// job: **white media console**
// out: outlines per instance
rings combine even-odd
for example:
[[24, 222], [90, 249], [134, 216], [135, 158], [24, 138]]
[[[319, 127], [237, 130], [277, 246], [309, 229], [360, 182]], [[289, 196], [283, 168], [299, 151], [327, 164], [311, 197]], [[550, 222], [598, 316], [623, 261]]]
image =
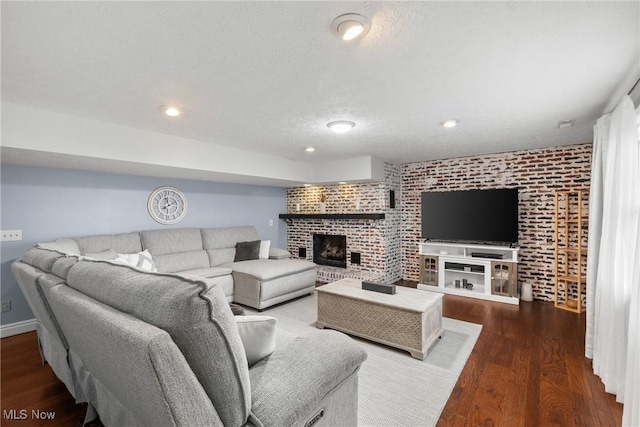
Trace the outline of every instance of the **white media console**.
[[420, 272], [420, 280], [417, 286], [420, 289], [476, 298], [519, 305], [517, 282], [518, 247], [455, 243], [426, 242], [419, 244]]

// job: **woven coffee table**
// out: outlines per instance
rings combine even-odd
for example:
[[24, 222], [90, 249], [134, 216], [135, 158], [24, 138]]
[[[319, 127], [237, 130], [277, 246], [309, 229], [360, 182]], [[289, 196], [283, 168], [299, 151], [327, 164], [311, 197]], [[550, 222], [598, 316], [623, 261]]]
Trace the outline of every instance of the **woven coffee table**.
[[412, 357], [424, 360], [430, 347], [444, 332], [442, 325], [442, 294], [435, 293], [404, 287], [396, 287], [396, 294], [390, 295], [361, 289], [361, 281], [354, 279], [343, 279], [317, 288], [318, 296], [318, 319], [315, 327], [333, 329], [410, 352]]

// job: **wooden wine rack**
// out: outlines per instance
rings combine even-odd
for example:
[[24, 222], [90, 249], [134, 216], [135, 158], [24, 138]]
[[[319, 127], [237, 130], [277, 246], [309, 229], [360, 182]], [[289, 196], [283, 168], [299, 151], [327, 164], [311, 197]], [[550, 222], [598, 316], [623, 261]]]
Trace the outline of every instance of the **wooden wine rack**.
[[555, 196], [555, 231], [554, 235], [555, 255], [555, 282], [554, 307], [581, 314], [585, 309], [583, 302], [583, 296], [585, 292], [586, 276], [586, 234], [588, 222], [588, 216], [582, 205], [587, 202], [588, 192], [584, 190], [576, 190], [572, 191], [556, 191]]

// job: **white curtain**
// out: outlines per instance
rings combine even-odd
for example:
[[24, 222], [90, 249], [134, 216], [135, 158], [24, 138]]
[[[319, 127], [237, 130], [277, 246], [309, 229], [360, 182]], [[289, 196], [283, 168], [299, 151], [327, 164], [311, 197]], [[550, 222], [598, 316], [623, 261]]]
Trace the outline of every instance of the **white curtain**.
[[587, 264], [587, 329], [585, 346], [586, 356], [593, 359], [593, 371], [601, 377], [607, 392], [615, 394], [618, 401], [624, 404], [623, 426], [640, 426], [640, 317], [639, 311], [640, 283], [640, 146], [638, 130], [638, 115], [630, 98], [626, 95], [612, 114], [603, 116], [597, 121], [594, 131], [591, 186], [590, 191], [588, 259]]

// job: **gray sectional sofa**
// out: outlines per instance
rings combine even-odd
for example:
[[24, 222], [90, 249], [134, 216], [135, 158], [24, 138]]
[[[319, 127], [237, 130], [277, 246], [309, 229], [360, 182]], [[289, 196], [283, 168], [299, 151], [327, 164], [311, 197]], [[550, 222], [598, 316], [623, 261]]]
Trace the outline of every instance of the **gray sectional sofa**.
[[[315, 281], [315, 269], [290, 259], [234, 261], [234, 241], [247, 241], [257, 237], [251, 226], [223, 229], [175, 229], [61, 240], [33, 248], [12, 265], [12, 270], [36, 317], [39, 342], [42, 355], [78, 402], [88, 402], [88, 421], [96, 411], [104, 425], [222, 426], [357, 425], [357, 373], [366, 355], [349, 337], [334, 331], [313, 331], [297, 338], [278, 329], [278, 346], [259, 361], [247, 361], [247, 344], [227, 303], [238, 298], [240, 284], [241, 300], [258, 308], [271, 305], [309, 291], [309, 287], [294, 285], [295, 278]], [[112, 252], [133, 254], [144, 249], [149, 250], [158, 271], [154, 272], [111, 261]], [[273, 257], [286, 256], [282, 251], [272, 250]], [[199, 233], [202, 245], [195, 245]]]
[[99, 235], [60, 239], [55, 242], [41, 243], [38, 247], [68, 254], [103, 260], [114, 260], [119, 253], [133, 254], [147, 249], [158, 272], [165, 273], [175, 273], [192, 276], [214, 282], [222, 288], [227, 299], [245, 305], [261, 310], [296, 297], [310, 294], [314, 291], [316, 278], [316, 265], [308, 261], [290, 258], [290, 253], [282, 249], [270, 247], [268, 259], [255, 259], [235, 262], [236, 246], [239, 242], [259, 241], [259, 237], [255, 227], [249, 226], [239, 227], [207, 228], [185, 228], [152, 230], [111, 235]]

